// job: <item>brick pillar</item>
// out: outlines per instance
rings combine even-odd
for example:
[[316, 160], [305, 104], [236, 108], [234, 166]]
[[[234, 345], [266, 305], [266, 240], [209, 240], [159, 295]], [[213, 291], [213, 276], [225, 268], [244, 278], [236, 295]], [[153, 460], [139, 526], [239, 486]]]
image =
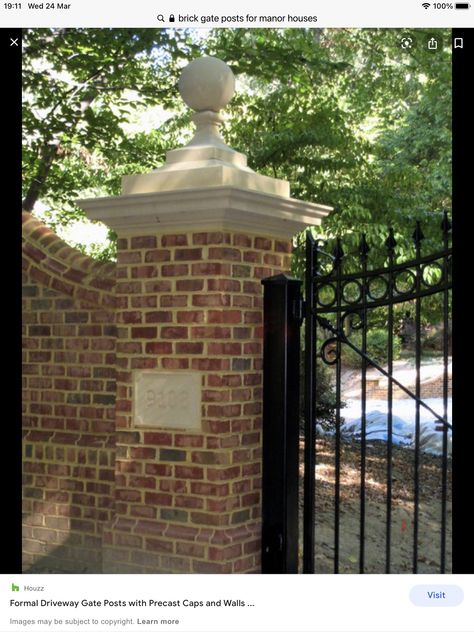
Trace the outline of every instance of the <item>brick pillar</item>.
[[[104, 531], [104, 572], [258, 572], [260, 565], [262, 358], [262, 279], [288, 270], [292, 235], [308, 225], [317, 224], [331, 209], [290, 198], [288, 182], [260, 175], [247, 168], [246, 156], [225, 145], [217, 130], [223, 119], [218, 111], [233, 97], [234, 81], [230, 69], [220, 60], [208, 57], [195, 60], [184, 69], [178, 88], [187, 104], [197, 111], [193, 118], [198, 130], [188, 146], [168, 152], [165, 165], [152, 173], [124, 177], [120, 197], [78, 201], [90, 218], [104, 221], [118, 233], [118, 264], [116, 289], [118, 334], [117, 345], [116, 465], [115, 482], [116, 516]], [[184, 384], [188, 386], [170, 387], [143, 384]]]
[[[259, 570], [260, 552], [262, 361], [262, 292], [261, 279], [288, 269], [291, 244], [286, 240], [221, 231], [136, 236], [119, 239], [117, 297], [119, 307], [117, 353], [117, 447], [115, 492], [117, 516], [107, 535], [104, 572], [243, 572]], [[142, 370], [200, 372], [202, 388], [202, 431], [145, 428], [133, 427], [133, 371]]]

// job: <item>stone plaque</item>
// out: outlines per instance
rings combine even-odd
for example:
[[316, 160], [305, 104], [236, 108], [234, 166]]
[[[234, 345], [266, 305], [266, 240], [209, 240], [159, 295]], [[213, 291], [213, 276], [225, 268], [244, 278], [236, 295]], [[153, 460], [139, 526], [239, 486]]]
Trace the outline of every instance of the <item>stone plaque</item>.
[[167, 428], [189, 430], [201, 430], [201, 374], [196, 372], [164, 372], [151, 370], [149, 371], [136, 371], [134, 377], [134, 425], [140, 427]]

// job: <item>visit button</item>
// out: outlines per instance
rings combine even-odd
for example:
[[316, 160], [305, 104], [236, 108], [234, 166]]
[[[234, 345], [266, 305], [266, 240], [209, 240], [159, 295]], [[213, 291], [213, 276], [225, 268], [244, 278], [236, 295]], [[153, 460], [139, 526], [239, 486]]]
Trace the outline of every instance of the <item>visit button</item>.
[[462, 589], [455, 585], [435, 584], [433, 585], [417, 585], [412, 588], [410, 592], [410, 599], [415, 606], [430, 607], [444, 607], [457, 606], [462, 602], [464, 597]]

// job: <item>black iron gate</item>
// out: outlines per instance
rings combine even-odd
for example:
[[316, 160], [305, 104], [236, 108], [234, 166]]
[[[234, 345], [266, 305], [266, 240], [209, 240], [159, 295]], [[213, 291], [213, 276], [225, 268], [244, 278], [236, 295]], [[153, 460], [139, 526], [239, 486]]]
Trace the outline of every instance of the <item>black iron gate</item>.
[[[449, 330], [452, 253], [449, 242], [451, 226], [445, 213], [440, 229], [442, 245], [426, 255], [423, 248], [424, 236], [419, 222], [413, 234], [413, 255], [406, 260], [401, 257], [392, 229], [385, 242], [385, 253], [372, 253], [363, 234], [356, 253], [345, 252], [340, 239], [329, 254], [326, 243], [314, 239], [309, 230], [306, 236], [304, 302], [301, 293], [301, 282], [282, 275], [265, 280], [265, 310], [263, 445], [263, 497], [262, 572], [297, 572], [314, 573], [317, 549], [318, 485], [329, 485], [317, 480], [318, 441], [333, 450], [332, 463], [332, 572], [340, 573], [341, 527], [341, 475], [344, 471], [341, 454], [347, 443], [344, 433], [344, 403], [342, 399], [343, 357], [348, 353], [359, 360], [360, 381], [359, 385], [360, 429], [356, 447], [358, 455], [358, 489], [357, 560], [351, 558], [359, 573], [367, 572], [367, 492], [368, 466], [375, 443], [370, 439], [367, 388], [369, 371], [386, 378], [386, 425], [384, 447], [384, 569], [377, 572], [391, 573], [394, 544], [392, 535], [394, 498], [394, 449], [405, 470], [412, 467], [411, 494], [405, 504], [410, 507], [411, 561], [405, 572], [419, 573], [420, 549], [420, 476], [427, 457], [423, 448], [426, 425], [421, 423], [421, 410], [428, 412], [433, 427], [440, 435], [440, 454], [429, 462], [430, 470], [439, 469], [439, 529], [433, 530], [439, 540], [437, 572], [447, 572], [449, 472], [450, 468], [449, 445], [451, 429], [448, 413], [449, 380], [448, 375], [450, 336]], [[422, 362], [423, 301], [435, 302], [439, 323], [437, 334], [439, 353], [441, 407], [435, 410], [422, 394]], [[400, 329], [401, 307], [410, 312], [402, 314], [411, 324], [414, 384], [408, 384], [394, 376], [394, 356], [395, 328]], [[333, 421], [323, 434], [318, 417], [318, 374], [328, 370], [323, 367], [330, 367], [334, 401]], [[398, 449], [399, 436], [393, 431], [401, 396], [414, 403], [414, 430], [410, 449]], [[382, 309], [386, 333], [386, 353], [383, 360], [374, 359], [369, 343], [370, 327], [375, 314], [380, 318]], [[304, 404], [301, 416], [298, 402], [300, 363], [300, 325], [304, 319]], [[298, 458], [299, 447], [303, 444], [304, 458]], [[302, 417], [304, 430], [300, 433]]]

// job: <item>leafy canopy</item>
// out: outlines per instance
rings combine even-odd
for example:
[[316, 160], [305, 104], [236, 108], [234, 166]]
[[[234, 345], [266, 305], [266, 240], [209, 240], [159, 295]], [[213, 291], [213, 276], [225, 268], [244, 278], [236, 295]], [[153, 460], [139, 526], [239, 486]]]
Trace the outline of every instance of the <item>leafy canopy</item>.
[[[248, 154], [249, 165], [263, 174], [290, 180], [293, 197], [336, 207], [318, 231], [330, 237], [344, 234], [355, 249], [359, 230], [366, 231], [370, 243], [383, 244], [389, 223], [394, 227], [400, 255], [409, 251], [415, 218], [423, 221], [427, 243], [435, 239], [442, 209], [451, 209], [451, 70], [450, 31], [438, 30], [433, 34], [444, 42], [435, 53], [425, 45], [434, 32], [421, 29], [411, 32], [416, 47], [404, 50], [399, 46], [403, 31], [387, 29], [218, 29], [201, 38], [184, 30], [132, 29], [36, 29], [24, 31], [24, 197], [27, 210], [32, 210], [39, 199], [56, 212], [54, 222], [65, 224], [82, 215], [74, 201], [78, 196], [119, 194], [121, 175], [152, 170], [163, 161], [166, 150], [183, 144], [191, 133], [190, 117], [177, 94], [176, 83], [182, 66], [197, 55], [212, 54], [225, 60], [237, 76], [239, 90], [228, 108], [224, 135], [229, 145]], [[130, 125], [142, 111], [159, 106], [163, 113], [154, 131], [130, 131]]]

